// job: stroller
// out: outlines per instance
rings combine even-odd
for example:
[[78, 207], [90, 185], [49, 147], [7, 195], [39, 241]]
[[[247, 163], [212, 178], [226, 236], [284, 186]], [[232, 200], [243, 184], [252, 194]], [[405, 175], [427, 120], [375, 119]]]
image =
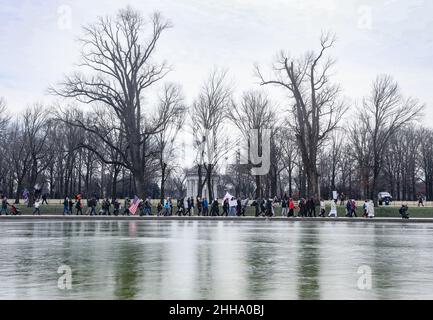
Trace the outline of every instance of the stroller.
[[21, 215], [21, 211], [13, 204], [11, 207], [11, 209], [12, 215], [17, 216], [17, 215]]
[[399, 208], [399, 212], [402, 217], [402, 219], [409, 219], [408, 206], [406, 205], [402, 205], [400, 209]]

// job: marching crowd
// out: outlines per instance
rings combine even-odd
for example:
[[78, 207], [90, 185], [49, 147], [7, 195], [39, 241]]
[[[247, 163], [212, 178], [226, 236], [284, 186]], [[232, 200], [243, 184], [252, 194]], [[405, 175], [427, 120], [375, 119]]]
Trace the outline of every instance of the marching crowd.
[[[243, 199], [232, 197], [225, 197], [221, 203], [217, 198], [210, 202], [206, 197], [202, 198], [187, 197], [176, 200], [176, 207], [174, 201], [169, 197], [157, 204], [156, 208], [153, 207], [151, 198], [141, 200], [137, 197], [132, 200], [127, 198], [122, 202], [115, 198], [100, 199], [95, 195], [87, 200], [85, 206], [81, 195], [79, 194], [72, 199], [67, 197], [63, 200], [63, 215], [85, 215], [94, 216], [98, 215], [109, 216], [130, 215], [149, 216], [153, 215], [162, 216], [227, 216], [238, 217], [245, 216], [248, 207], [254, 207], [255, 217], [276, 217], [276, 207], [281, 207], [281, 217], [338, 217], [337, 200], [330, 201], [330, 209], [328, 213], [325, 200], [321, 199], [318, 204], [313, 198], [308, 199], [302, 198], [296, 201], [286, 195], [280, 199], [276, 197], [272, 199], [264, 199], [260, 198], [255, 200]], [[20, 211], [15, 204], [9, 204], [7, 197], [2, 197], [1, 203], [0, 214], [13, 215], [21, 215]], [[340, 200], [340, 206], [345, 206], [346, 217], [358, 217], [358, 208], [356, 200], [350, 199], [345, 202]], [[373, 201], [367, 200], [363, 203], [361, 216], [367, 218], [375, 218]], [[41, 206], [48, 203], [46, 197], [42, 197], [35, 200], [33, 207], [33, 215], [41, 215]], [[398, 210], [402, 218], [409, 219], [408, 208], [405, 204]]]

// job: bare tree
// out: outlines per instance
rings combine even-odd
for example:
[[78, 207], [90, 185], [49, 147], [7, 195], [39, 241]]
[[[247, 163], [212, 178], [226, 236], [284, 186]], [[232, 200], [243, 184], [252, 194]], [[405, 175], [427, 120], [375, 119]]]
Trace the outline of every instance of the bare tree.
[[36, 190], [35, 186], [41, 173], [44, 172], [51, 162], [53, 155], [49, 150], [50, 146], [48, 142], [48, 137], [51, 136], [51, 122], [48, 111], [44, 106], [37, 104], [32, 107], [26, 109], [22, 117], [23, 123], [24, 144], [29, 153], [29, 160], [28, 183], [30, 190], [30, 195], [28, 205], [32, 206], [33, 204]]
[[[213, 198], [212, 178], [217, 165], [224, 155], [228, 147], [227, 142], [224, 138], [223, 125], [227, 108], [230, 104], [232, 91], [226, 82], [226, 71], [214, 70], [203, 87], [191, 110], [192, 127], [194, 138], [194, 147], [197, 152], [197, 163], [199, 172], [199, 190], [202, 187], [202, 173], [201, 169], [204, 168], [206, 173], [207, 187], [209, 195], [209, 199]], [[201, 190], [198, 191], [198, 195], [201, 196]]]
[[290, 111], [291, 119], [289, 123], [295, 132], [305, 172], [308, 178], [308, 193], [312, 196], [318, 196], [318, 183], [317, 160], [318, 151], [331, 132], [335, 129], [347, 109], [346, 104], [339, 99], [340, 89], [338, 85], [331, 84], [330, 71], [335, 62], [330, 58], [324, 61], [327, 51], [335, 44], [335, 37], [330, 34], [323, 34], [320, 40], [320, 49], [318, 53], [310, 52], [298, 59], [293, 59], [282, 51], [273, 66], [274, 79], [270, 80], [265, 79], [260, 69], [256, 66], [256, 72], [262, 85], [274, 85], [288, 91], [289, 95], [294, 102]]
[[[350, 152], [350, 157], [356, 162], [358, 169], [359, 182], [360, 184], [361, 197], [365, 199], [369, 197], [370, 191], [370, 179], [371, 173], [372, 151], [370, 144], [369, 134], [367, 126], [364, 122], [355, 121], [355, 123], [348, 129], [349, 139], [351, 143], [352, 148], [350, 150], [346, 150]], [[347, 171], [348, 165], [347, 161], [342, 162], [343, 178], [352, 173]], [[345, 179], [343, 183], [345, 186]]]
[[[261, 154], [263, 149], [262, 142], [263, 130], [267, 129], [272, 130], [276, 125], [276, 116], [275, 112], [271, 107], [269, 100], [264, 93], [257, 91], [252, 91], [244, 93], [241, 103], [237, 104], [235, 102], [228, 111], [228, 117], [231, 121], [239, 130], [242, 136], [242, 147], [248, 151], [253, 143], [257, 143], [258, 153]], [[261, 176], [256, 174], [255, 178], [256, 182], [256, 198], [261, 198], [263, 194]], [[252, 142], [252, 130], [257, 130], [258, 132], [257, 136], [258, 140], [257, 142]]]
[[427, 199], [431, 201], [433, 198], [433, 132], [431, 129], [421, 128], [419, 135], [421, 136], [420, 155], [419, 163], [422, 170], [422, 180], [425, 185]]
[[60, 89], [50, 89], [51, 92], [67, 98], [73, 98], [82, 103], [89, 104], [99, 103], [115, 114], [117, 119], [115, 124], [105, 124], [111, 130], [118, 130], [124, 138], [126, 145], [125, 151], [118, 148], [113, 142], [106, 138], [106, 130], [102, 130], [95, 125], [84, 123], [78, 119], [68, 123], [83, 129], [97, 137], [100, 143], [106, 148], [116, 150], [119, 154], [118, 164], [127, 168], [132, 172], [137, 193], [142, 196], [145, 189], [146, 160], [150, 153], [148, 149], [150, 138], [162, 131], [166, 122], [170, 120], [170, 112], [152, 114], [143, 102], [147, 91], [152, 85], [164, 78], [169, 71], [166, 63], [156, 63], [153, 57], [157, 43], [164, 31], [170, 27], [170, 23], [164, 20], [158, 12], [151, 17], [150, 26], [150, 34], [146, 41], [142, 38], [146, 30], [147, 23], [140, 13], [129, 8], [120, 11], [115, 18], [108, 17], [99, 19], [98, 23], [84, 27], [85, 37], [81, 39], [83, 45], [81, 67], [90, 77], [79, 72], [68, 78], [60, 85]]
[[165, 87], [164, 96], [160, 98], [161, 107], [158, 111], [162, 113], [167, 112], [174, 112], [170, 117], [173, 121], [166, 121], [161, 130], [156, 136], [156, 146], [158, 155], [157, 156], [161, 172], [160, 195], [162, 201], [165, 197], [165, 184], [174, 167], [175, 166], [169, 164], [174, 161], [173, 159], [175, 155], [176, 141], [178, 135], [184, 124], [185, 120], [186, 107], [182, 104], [183, 98], [178, 87], [173, 85]]
[[9, 155], [7, 155], [8, 151], [7, 144], [8, 146], [7, 139], [7, 132], [8, 124], [10, 119], [7, 113], [6, 104], [5, 100], [0, 96], [0, 146], [2, 146], [2, 155], [0, 158], [0, 193], [6, 194], [7, 184], [7, 180], [6, 178], [9, 174], [11, 172], [10, 168], [10, 164], [8, 161]]
[[373, 84], [370, 96], [364, 99], [363, 104], [363, 109], [358, 112], [358, 119], [365, 129], [365, 140], [369, 143], [368, 147], [371, 151], [371, 170], [372, 174], [370, 194], [370, 198], [372, 198], [377, 206], [377, 192], [378, 178], [383, 168], [385, 151], [390, 140], [397, 131], [418, 118], [425, 107], [412, 97], [406, 98], [402, 96], [397, 82], [390, 76], [386, 75], [382, 75], [377, 77]]
[[9, 115], [7, 114], [6, 101], [3, 99], [5, 98], [0, 97], [0, 136], [4, 136], [7, 126], [8, 123], [10, 119]]
[[294, 171], [298, 162], [298, 149], [296, 139], [286, 127], [277, 136], [279, 137], [282, 150], [282, 156], [281, 158], [282, 166], [286, 171], [287, 175], [288, 189], [289, 193], [289, 197], [293, 197], [293, 185]]

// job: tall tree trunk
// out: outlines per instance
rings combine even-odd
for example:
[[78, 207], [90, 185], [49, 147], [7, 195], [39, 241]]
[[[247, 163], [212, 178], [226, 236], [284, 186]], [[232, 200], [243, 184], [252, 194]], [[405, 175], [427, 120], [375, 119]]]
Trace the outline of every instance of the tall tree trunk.
[[111, 192], [112, 198], [117, 198], [117, 184], [118, 180], [119, 170], [115, 165], [113, 171], [112, 185]]
[[161, 168], [161, 180], [160, 193], [160, 197], [161, 201], [164, 201], [165, 197], [165, 188], [166, 172], [167, 164], [164, 162], [163, 161]]
[[198, 174], [198, 190], [197, 195], [198, 197], [202, 197], [203, 191], [203, 180], [202, 176], [203, 176], [202, 166], [200, 163], [198, 166], [197, 164]]
[[213, 200], [213, 190], [212, 179], [212, 175], [213, 165], [208, 163], [206, 171], [207, 175], [207, 185], [209, 198], [209, 202]]
[[262, 198], [263, 197], [262, 190], [261, 181], [261, 177], [260, 175], [256, 175], [255, 177], [256, 185], [256, 199]]
[[22, 179], [18, 179], [17, 184], [16, 195], [15, 200], [15, 204], [19, 204], [20, 203], [20, 199], [23, 192], [23, 181]]

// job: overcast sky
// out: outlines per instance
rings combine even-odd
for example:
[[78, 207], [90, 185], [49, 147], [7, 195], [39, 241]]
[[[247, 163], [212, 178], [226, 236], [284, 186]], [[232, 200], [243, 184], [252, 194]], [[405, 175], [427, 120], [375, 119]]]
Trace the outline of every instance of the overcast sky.
[[361, 1], [353, 0], [269, 0], [265, 1], [241, 0], [147, 0], [143, 1], [91, 0], [58, 1], [54, 0], [0, 0], [0, 96], [4, 96], [11, 111], [17, 111], [36, 101], [50, 103], [53, 98], [46, 95], [47, 87], [61, 80], [64, 75], [76, 69], [74, 63], [78, 63], [79, 49], [76, 39], [81, 35], [81, 26], [95, 21], [97, 16], [110, 15], [128, 4], [148, 15], [157, 10], [173, 22], [174, 27], [161, 38], [157, 54], [162, 59], [166, 59], [174, 68], [168, 80], [179, 82], [183, 87], [186, 100], [190, 101], [196, 96], [201, 84], [213, 66], [227, 67], [238, 94], [247, 89], [257, 87], [257, 80], [253, 75], [254, 62], [267, 68], [277, 52], [283, 49], [296, 55], [318, 47], [318, 39], [322, 30], [327, 30], [337, 33], [338, 41], [331, 55], [337, 59], [335, 70], [335, 80], [341, 83], [344, 93], [353, 103], [368, 92], [371, 83], [377, 74], [388, 73], [394, 76], [406, 94], [415, 96], [428, 105], [424, 121], [427, 125], [429, 116], [433, 116], [433, 95], [431, 85], [433, 81], [433, 1], [427, 0], [365, 0]]

